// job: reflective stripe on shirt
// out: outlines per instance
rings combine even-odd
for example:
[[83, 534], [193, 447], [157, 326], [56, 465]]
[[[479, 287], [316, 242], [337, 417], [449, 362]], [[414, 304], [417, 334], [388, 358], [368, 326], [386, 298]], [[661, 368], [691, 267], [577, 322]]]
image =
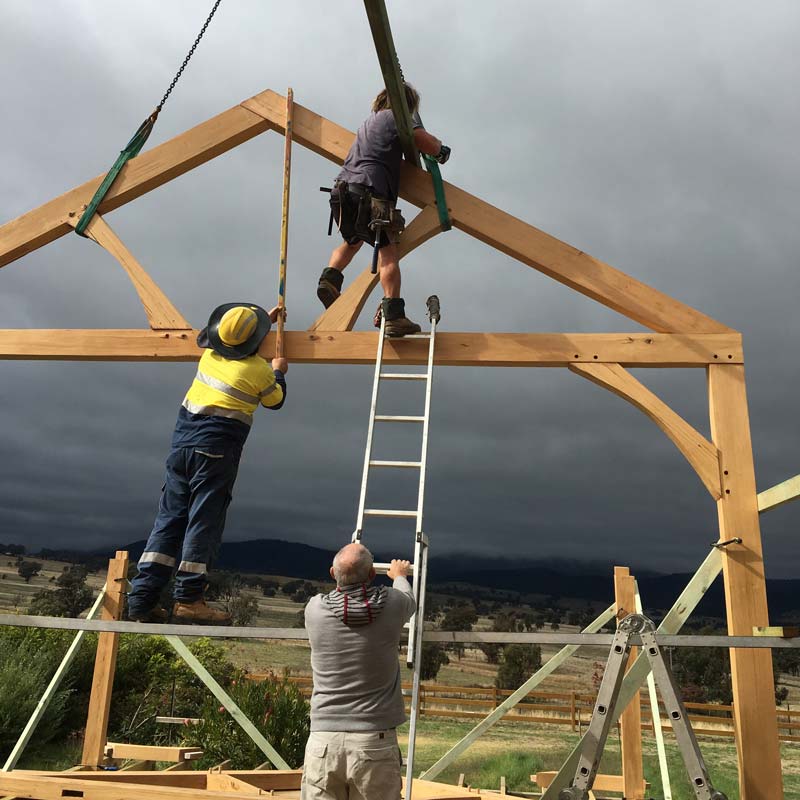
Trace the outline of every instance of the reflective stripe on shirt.
[[181, 405], [191, 413], [206, 416], [219, 416], [237, 420], [249, 426], [253, 423], [252, 415], [245, 412], [212, 405], [202, 405], [193, 403], [186, 397]]
[[[247, 403], [257, 405], [264, 391], [258, 396], [254, 396], [246, 393], [217, 378], [208, 375], [198, 370], [195, 379], [208, 386], [229, 396]], [[267, 388], [271, 391], [275, 384]]]
[[259, 400], [270, 394], [274, 391], [277, 386], [277, 382], [273, 382], [263, 390], [259, 394]]

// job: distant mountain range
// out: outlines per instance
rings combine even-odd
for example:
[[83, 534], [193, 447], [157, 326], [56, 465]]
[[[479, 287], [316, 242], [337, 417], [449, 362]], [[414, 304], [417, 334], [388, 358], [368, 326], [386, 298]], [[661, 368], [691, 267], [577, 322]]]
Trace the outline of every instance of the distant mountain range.
[[[613, 600], [612, 563], [557, 560], [539, 561], [479, 556], [466, 554], [449, 554], [431, 560], [429, 567], [429, 587], [454, 582], [499, 590], [610, 604]], [[274, 539], [223, 542], [217, 564], [217, 568], [245, 573], [288, 576], [312, 580], [326, 579], [335, 551], [304, 544]], [[645, 570], [637, 571], [633, 568], [646, 609], [664, 610], [670, 607], [691, 578], [691, 573], [660, 574]], [[772, 624], [779, 624], [800, 619], [800, 579], [768, 580], [767, 588]], [[721, 577], [707, 593], [697, 610], [699, 616], [721, 618], [725, 615], [723, 587]], [[146, 543], [142, 540], [126, 545], [132, 560], [137, 561]], [[392, 556], [375, 553], [376, 561], [388, 561]]]

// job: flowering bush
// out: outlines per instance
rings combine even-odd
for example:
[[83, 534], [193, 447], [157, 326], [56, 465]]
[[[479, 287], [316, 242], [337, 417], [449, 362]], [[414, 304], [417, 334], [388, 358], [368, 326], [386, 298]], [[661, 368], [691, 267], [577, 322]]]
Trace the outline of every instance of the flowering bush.
[[[296, 768], [302, 765], [305, 745], [309, 732], [309, 706], [295, 685], [283, 677], [272, 675], [262, 681], [239, 679], [233, 680], [228, 687], [229, 694], [242, 711], [291, 767]], [[232, 769], [252, 769], [268, 759], [233, 718], [215, 698], [209, 696], [200, 711], [202, 723], [192, 728], [189, 734], [192, 744], [201, 747], [204, 751], [202, 766], [212, 766], [230, 758]]]

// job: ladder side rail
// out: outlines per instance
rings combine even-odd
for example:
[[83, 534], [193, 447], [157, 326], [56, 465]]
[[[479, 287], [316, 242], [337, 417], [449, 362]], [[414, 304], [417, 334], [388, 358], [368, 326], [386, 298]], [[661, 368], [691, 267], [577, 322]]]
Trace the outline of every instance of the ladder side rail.
[[[416, 520], [415, 545], [415, 564], [419, 555], [424, 536], [422, 529], [428, 446], [428, 439], [434, 358], [435, 338], [437, 320], [434, 316], [431, 321], [424, 407], [422, 439], [420, 456], [419, 483]], [[413, 663], [415, 649], [414, 645], [418, 619], [422, 619], [421, 625], [424, 625], [424, 619], [420, 618], [418, 610], [409, 621], [409, 645], [407, 651], [407, 663], [410, 667]], [[420, 573], [416, 570], [413, 575], [413, 585], [414, 595], [419, 607], [420, 593]]]
[[415, 571], [415, 578], [419, 588], [416, 611], [414, 617], [419, 619], [420, 623], [416, 628], [409, 631], [409, 642], [408, 651], [411, 652], [413, 643], [413, 671], [410, 720], [408, 739], [405, 793], [405, 800], [411, 800], [412, 792], [417, 724], [420, 710], [419, 703], [420, 696], [422, 652], [426, 591], [428, 555], [427, 538], [420, 532], [415, 548], [417, 552], [415, 556], [415, 564], [419, 566]]
[[[420, 608], [424, 606], [424, 598], [426, 587], [427, 570], [417, 569], [416, 565], [424, 558], [427, 565], [428, 539], [424, 533], [417, 532], [415, 538], [412, 572], [412, 590], [414, 594], [416, 609], [408, 623], [408, 641], [406, 653], [407, 667], [413, 667], [416, 663], [416, 644], [417, 632], [424, 627], [424, 617], [420, 617]], [[418, 627], [417, 620], [421, 620]]]
[[356, 528], [352, 538], [352, 542], [360, 542], [362, 534], [364, 521], [364, 513], [370, 463], [372, 453], [374, 426], [379, 395], [380, 377], [385, 337], [385, 315], [381, 315], [381, 324], [378, 339], [378, 344], [371, 400], [371, 404], [367, 438], [362, 476]]
[[674, 678], [665, 660], [656, 639], [654, 625], [650, 622], [641, 633], [642, 647], [648, 659], [653, 676], [659, 689], [694, 792], [697, 800], [725, 800], [725, 796], [715, 791], [711, 782], [706, 765], [693, 730], [689, 723], [686, 709], [675, 684]]
[[422, 441], [420, 463], [419, 488], [417, 510], [417, 526], [416, 533], [421, 535], [423, 528], [422, 522], [423, 518], [424, 495], [426, 475], [430, 414], [435, 342], [435, 337], [437, 322], [435, 318], [431, 322], [431, 330], [429, 344], [425, 399], [424, 403]]
[[592, 787], [614, 718], [613, 713], [624, 675], [631, 644], [631, 632], [621, 625], [615, 634], [590, 723], [584, 740], [585, 744], [581, 751], [572, 786], [559, 795], [559, 800], [586, 800], [589, 791]]

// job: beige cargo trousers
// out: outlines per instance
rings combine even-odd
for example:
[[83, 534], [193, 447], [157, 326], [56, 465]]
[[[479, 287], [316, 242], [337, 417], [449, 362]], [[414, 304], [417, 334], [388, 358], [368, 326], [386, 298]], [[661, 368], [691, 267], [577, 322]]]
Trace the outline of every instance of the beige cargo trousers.
[[395, 729], [377, 732], [359, 733], [331, 732], [311, 732], [306, 746], [301, 791], [301, 800], [401, 800], [401, 757]]

